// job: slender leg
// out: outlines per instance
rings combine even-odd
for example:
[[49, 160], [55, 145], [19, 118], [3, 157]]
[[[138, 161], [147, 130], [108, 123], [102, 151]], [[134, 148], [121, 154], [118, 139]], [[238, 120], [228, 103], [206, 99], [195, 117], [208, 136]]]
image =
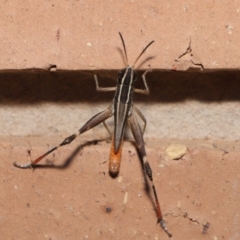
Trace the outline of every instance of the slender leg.
[[94, 74], [94, 77], [96, 85], [96, 90], [99, 91], [105, 92], [108, 91], [116, 91], [116, 87], [99, 87], [98, 79], [96, 74]]
[[106, 129], [108, 132], [110, 137], [112, 137], [112, 134], [105, 121], [103, 121], [103, 124]]
[[134, 105], [132, 107], [135, 112], [136, 112], [143, 122], [144, 124], [142, 131], [143, 136], [144, 135], [146, 127], [147, 121], [146, 119], [140, 110]]
[[[102, 92], [111, 91], [115, 91], [116, 89], [116, 87], [106, 87], [102, 88], [104, 87], [99, 87], [99, 85], [98, 78], [96, 74], [94, 74], [94, 77], [96, 85], [96, 90], [101, 92], [102, 90]], [[112, 134], [110, 130], [106, 124], [104, 120], [103, 123], [104, 126], [107, 130], [110, 136], [112, 136]]]
[[112, 105], [110, 105], [108, 109], [97, 114], [93, 117], [80, 129], [75, 133], [68, 137], [64, 139], [64, 141], [58, 145], [54, 147], [30, 163], [24, 164], [18, 164], [15, 162], [13, 163], [15, 167], [22, 168], [30, 168], [34, 166], [39, 162], [45, 157], [60, 147], [65, 146], [63, 145], [69, 144], [78, 136], [99, 124], [103, 122], [107, 119], [112, 116], [113, 112], [112, 111]]
[[134, 89], [134, 92], [143, 94], [148, 95], [150, 93], [147, 83], [146, 79], [146, 75], [147, 73], [152, 71], [151, 68], [147, 70], [143, 73], [142, 77], [145, 88], [146, 89]]
[[152, 174], [152, 170], [147, 160], [143, 137], [141, 129], [134, 114], [131, 114], [128, 119], [129, 124], [131, 128], [131, 130], [135, 139], [137, 147], [142, 158], [145, 171], [145, 172], [149, 179], [151, 183], [155, 199], [156, 207], [158, 221], [160, 224], [162, 228], [168, 235], [170, 237], [172, 236], [168, 231], [165, 225], [165, 223], [162, 215], [158, 198], [153, 180]]

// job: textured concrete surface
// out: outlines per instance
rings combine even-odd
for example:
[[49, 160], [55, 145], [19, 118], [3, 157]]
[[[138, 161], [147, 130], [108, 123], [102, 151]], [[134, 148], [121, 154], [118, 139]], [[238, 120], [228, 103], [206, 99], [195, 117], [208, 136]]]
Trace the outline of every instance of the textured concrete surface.
[[[0, 236], [4, 239], [168, 239], [166, 235], [156, 223], [156, 217], [151, 192], [147, 193], [141, 166], [135, 149], [129, 141], [124, 144], [123, 159], [119, 177], [113, 180], [108, 174], [109, 144], [104, 141], [92, 146], [81, 147], [84, 141], [108, 136], [103, 126], [96, 127], [70, 145], [58, 150], [42, 161], [43, 166], [32, 171], [13, 168], [12, 161], [22, 163], [32, 160], [80, 128], [87, 120], [110, 104], [114, 93], [96, 93], [93, 72], [98, 74], [101, 86], [114, 86], [118, 70], [124, 67], [124, 56], [118, 32], [122, 32], [127, 48], [129, 63], [133, 63], [141, 51], [151, 40], [156, 40], [135, 66], [141, 69], [148, 68], [149, 63], [154, 71], [147, 76], [151, 96], [134, 95], [134, 102], [142, 111], [148, 122], [145, 138], [148, 158], [152, 167], [157, 190], [167, 226], [174, 239], [239, 239], [239, 207], [240, 111], [239, 41], [240, 37], [240, 6], [238, 1], [96, 1], [25, 1], [7, 0], [0, 3], [0, 171], [1, 178], [0, 199]], [[177, 162], [166, 158], [166, 149], [172, 142], [187, 146], [187, 153]], [[56, 69], [49, 70], [50, 65], [57, 65]], [[143, 87], [140, 79], [136, 86]]]
[[[110, 144], [103, 141], [89, 146], [82, 147], [86, 139], [78, 140], [48, 156], [42, 163], [42, 167], [24, 170], [13, 167], [12, 162], [24, 163], [34, 159], [62, 139], [46, 137], [12, 138], [0, 138], [0, 173], [1, 177], [0, 200], [0, 231], [2, 239], [50, 239], [54, 240], [63, 239], [170, 239], [157, 224], [152, 192], [147, 192], [141, 165], [137, 153], [132, 144], [128, 142], [124, 143], [121, 168], [119, 176], [113, 180], [108, 173], [108, 161]], [[181, 141], [155, 141], [146, 139], [146, 149], [149, 161], [152, 167], [156, 188], [167, 227], [173, 235], [172, 239], [182, 240], [239, 239], [240, 225], [240, 216], [239, 203], [240, 193], [239, 189], [240, 183], [240, 149], [239, 142]], [[189, 149], [180, 160], [169, 160], [166, 156], [166, 147], [175, 142], [183, 144]]]
[[[146, 137], [193, 139], [215, 139], [236, 140], [240, 138], [239, 83], [239, 65], [240, 61], [239, 48], [240, 33], [239, 29], [240, 7], [237, 2], [229, 1], [160, 1], [137, 2], [133, 1], [46, 1], [38, 3], [11, 0], [0, 3], [0, 70], [0, 115], [1, 121], [0, 136], [52, 135], [57, 134], [66, 135], [82, 126], [91, 116], [107, 107], [113, 97], [113, 93], [96, 93], [93, 78], [93, 70], [98, 72], [102, 86], [114, 86], [112, 79], [116, 80], [117, 72], [111, 69], [120, 69], [124, 67], [123, 47], [117, 31], [121, 31], [124, 37], [130, 65], [134, 61], [146, 44], [155, 39], [154, 43], [141, 58], [136, 67], [145, 68], [150, 64], [153, 72], [147, 75], [151, 93], [149, 97], [135, 95], [136, 105], [141, 108], [148, 121]], [[57, 66], [56, 72], [47, 71], [52, 64]], [[36, 69], [20, 72], [15, 70]], [[140, 80], [138, 86], [143, 87]]]
[[[155, 57], [150, 63], [153, 69], [185, 69], [192, 66], [197, 68], [201, 64], [207, 69], [239, 68], [240, 57], [239, 52], [240, 27], [239, 23], [240, 17], [240, 7], [238, 1], [210, 1], [206, 0], [200, 1], [127, 1], [56, 1], [52, 0], [40, 2], [26, 0], [20, 1], [13, 0], [9, 1], [2, 1], [0, 5], [0, 37], [1, 41], [0, 48], [0, 69], [11, 69], [48, 68], [50, 64], [56, 64], [59, 69], [118, 69], [123, 67], [123, 60], [119, 51], [122, 47], [118, 32], [122, 32], [126, 43], [130, 62], [131, 64], [146, 44], [152, 40], [156, 41], [147, 52], [147, 56]], [[184, 57], [182, 55], [189, 48], [191, 38], [191, 52]], [[176, 66], [176, 60], [180, 62], [180, 66]]]
[[[154, 71], [146, 76], [151, 94], [147, 96], [139, 94], [134, 94], [134, 104], [140, 108], [147, 120], [147, 125], [145, 137], [150, 138], [207, 139], [219, 139], [231, 141], [240, 139], [240, 113], [239, 106], [240, 96], [239, 92], [240, 84], [239, 71], [203, 72], [162, 72]], [[0, 136], [28, 136], [55, 135], [68, 136], [77, 130], [93, 116], [106, 108], [111, 102], [115, 92], [97, 92], [92, 72], [52, 72], [34, 71], [23, 73], [0, 73], [0, 96], [1, 100], [0, 111], [1, 124], [0, 125]], [[97, 71], [101, 86], [115, 86], [116, 82], [117, 72]], [[97, 136], [106, 136], [108, 131], [101, 125], [86, 133], [92, 137]], [[139, 71], [139, 79], [135, 85], [140, 88], [143, 86]], [[111, 128], [113, 123], [112, 118], [108, 123]]]

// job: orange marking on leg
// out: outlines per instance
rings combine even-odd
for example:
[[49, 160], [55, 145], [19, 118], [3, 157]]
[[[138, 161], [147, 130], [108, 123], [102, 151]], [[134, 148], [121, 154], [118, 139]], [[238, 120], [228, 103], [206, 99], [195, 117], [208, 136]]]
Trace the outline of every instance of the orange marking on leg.
[[120, 169], [120, 166], [122, 154], [122, 149], [123, 141], [122, 141], [119, 149], [118, 152], [115, 153], [114, 144], [114, 140], [113, 138], [111, 145], [110, 155], [109, 160], [109, 171], [111, 175], [116, 176], [118, 173]]

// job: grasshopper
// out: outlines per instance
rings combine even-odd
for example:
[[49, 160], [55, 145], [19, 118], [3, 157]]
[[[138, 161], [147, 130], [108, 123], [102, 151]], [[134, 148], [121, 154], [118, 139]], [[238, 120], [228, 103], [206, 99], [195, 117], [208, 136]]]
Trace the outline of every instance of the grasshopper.
[[[110, 117], [114, 116], [114, 129], [111, 146], [109, 162], [109, 174], [114, 177], [118, 175], [120, 168], [124, 133], [126, 122], [128, 122], [135, 140], [136, 141], [136, 145], [142, 159], [145, 172], [151, 183], [152, 189], [154, 194], [157, 214], [157, 220], [160, 224], [162, 228], [168, 235], [170, 237], [172, 236], [167, 229], [164, 222], [159, 202], [152, 175], [152, 170], [147, 159], [144, 143], [143, 136], [146, 126], [146, 119], [138, 108], [133, 105], [133, 92], [148, 95], [149, 93], [149, 89], [146, 80], [146, 75], [151, 69], [146, 70], [142, 76], [145, 89], [140, 89], [134, 88], [134, 84], [137, 80], [137, 76], [134, 70], [134, 66], [142, 55], [154, 41], [152, 41], [145, 47], [137, 58], [132, 66], [128, 64], [127, 52], [123, 37], [119, 31], [119, 34], [123, 45], [125, 56], [126, 68], [120, 70], [118, 74], [116, 87], [100, 87], [96, 73], [94, 76], [97, 91], [115, 91], [115, 95], [112, 102], [108, 108], [94, 116], [81, 128], [75, 133], [66, 138], [58, 145], [54, 147], [30, 163], [23, 164], [13, 163], [15, 167], [22, 168], [31, 168], [36, 166], [38, 162], [57, 149], [67, 144], [69, 144], [78, 136], [101, 123], [109, 130], [105, 122]], [[141, 128], [137, 119], [137, 114], [144, 123], [143, 129]]]

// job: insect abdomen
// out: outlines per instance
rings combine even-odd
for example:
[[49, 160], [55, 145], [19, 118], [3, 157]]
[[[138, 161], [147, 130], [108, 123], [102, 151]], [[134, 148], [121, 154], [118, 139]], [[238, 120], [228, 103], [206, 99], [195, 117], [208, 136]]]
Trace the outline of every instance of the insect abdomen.
[[114, 137], [112, 140], [110, 153], [109, 162], [109, 171], [112, 176], [116, 176], [118, 174], [120, 167], [121, 160], [122, 154], [122, 149], [123, 141], [121, 141], [119, 149], [116, 153], [114, 149], [115, 148], [114, 145]]

